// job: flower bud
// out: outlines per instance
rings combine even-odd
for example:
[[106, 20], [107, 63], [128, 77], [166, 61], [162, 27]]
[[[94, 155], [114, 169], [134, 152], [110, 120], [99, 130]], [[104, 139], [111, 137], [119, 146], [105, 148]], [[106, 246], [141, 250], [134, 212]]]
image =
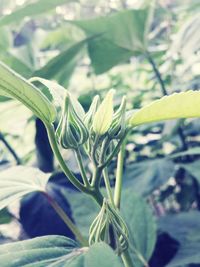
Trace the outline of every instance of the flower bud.
[[83, 122], [84, 120], [84, 123], [88, 130], [89, 132], [91, 129], [94, 116], [95, 112], [96, 113], [100, 100], [98, 95], [96, 95], [93, 100], [88, 111], [85, 116]]
[[114, 114], [112, 123], [108, 132], [109, 136], [114, 139], [120, 138], [124, 133], [126, 127], [125, 126], [126, 104], [126, 97], [124, 96], [121, 103], [120, 107], [118, 109]]
[[57, 128], [56, 133], [58, 140], [62, 147], [66, 149], [71, 148], [75, 149], [86, 142], [88, 138], [88, 132], [83, 122], [79, 116], [77, 114], [72, 104], [69, 94], [68, 93], [65, 99], [65, 103], [62, 116], [59, 124]]
[[114, 91], [113, 89], [109, 91], [100, 105], [97, 111], [94, 116], [93, 123], [93, 130], [97, 135], [101, 135], [105, 134], [108, 130], [112, 122], [113, 116], [113, 97], [115, 90]]
[[119, 255], [128, 248], [128, 230], [122, 218], [108, 202], [105, 198], [101, 209], [98, 215], [93, 222], [90, 228], [89, 235], [89, 243], [90, 245], [94, 243], [101, 242], [105, 242], [113, 248], [118, 254]]

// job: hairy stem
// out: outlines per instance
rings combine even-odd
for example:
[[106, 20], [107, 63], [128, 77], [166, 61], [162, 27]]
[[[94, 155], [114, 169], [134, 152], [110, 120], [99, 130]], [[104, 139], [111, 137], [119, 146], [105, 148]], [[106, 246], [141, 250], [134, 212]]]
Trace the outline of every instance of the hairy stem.
[[122, 144], [120, 151], [118, 155], [117, 163], [116, 178], [115, 186], [114, 197], [114, 201], [115, 205], [119, 210], [120, 206], [121, 197], [122, 187], [122, 181], [123, 171], [124, 157], [125, 153], [126, 141], [128, 139], [125, 139]]
[[87, 177], [84, 166], [83, 165], [82, 157], [80, 151], [80, 150], [78, 147], [75, 151], [76, 156], [79, 167], [82, 177], [83, 181], [85, 185], [85, 186], [89, 188], [90, 186], [90, 184]]
[[137, 267], [135, 266], [134, 266], [132, 260], [128, 251], [129, 250], [127, 250], [123, 252], [121, 256], [123, 262], [125, 267]]
[[47, 198], [49, 202], [56, 212], [64, 222], [71, 231], [82, 246], [88, 246], [88, 242], [82, 235], [78, 229], [69, 217], [60, 206], [57, 202], [57, 201], [47, 194], [45, 192], [45, 195]]
[[107, 194], [111, 203], [114, 208], [115, 206], [115, 205], [113, 197], [112, 190], [110, 185], [110, 181], [109, 180], [107, 167], [105, 167], [104, 171], [103, 169], [103, 173], [104, 181], [106, 186]]
[[9, 151], [15, 160], [17, 164], [18, 165], [22, 164], [21, 163], [21, 160], [17, 154], [5, 138], [1, 132], [0, 134], [0, 139], [2, 142], [6, 147]]
[[63, 171], [73, 185], [78, 189], [83, 192], [88, 193], [89, 193], [89, 189], [82, 184], [74, 175], [69, 169], [66, 164], [62, 156], [58, 147], [56, 139], [53, 125], [45, 125], [47, 130], [48, 136], [50, 143], [51, 146], [54, 153]]

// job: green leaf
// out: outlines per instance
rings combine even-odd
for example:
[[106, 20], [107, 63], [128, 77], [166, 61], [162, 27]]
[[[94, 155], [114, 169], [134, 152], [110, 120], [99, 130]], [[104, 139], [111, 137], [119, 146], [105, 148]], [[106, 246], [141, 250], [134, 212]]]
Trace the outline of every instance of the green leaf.
[[88, 40], [89, 39], [85, 39], [81, 41], [76, 43], [69, 48], [68, 48], [52, 59], [43, 67], [35, 72], [33, 76], [37, 76], [48, 79], [53, 79], [53, 78], [57, 80], [62, 84], [68, 82], [71, 75], [72, 74], [77, 63], [80, 59], [81, 55], [81, 53], [86, 44]]
[[55, 120], [56, 116], [56, 111], [54, 107], [44, 95], [34, 86], [18, 74], [2, 63], [0, 61], [0, 95], [13, 98], [18, 100], [24, 104], [26, 106], [38, 117], [43, 121], [46, 123], [51, 123]]
[[63, 267], [108, 267], [113, 266], [118, 267], [122, 267], [120, 260], [114, 253], [112, 249], [107, 245], [103, 243], [99, 243], [94, 245], [89, 248], [78, 248], [76, 243], [66, 237], [58, 236], [48, 236], [44, 237], [40, 237], [29, 240], [21, 241], [9, 244], [1, 245], [0, 248], [0, 259], [2, 267], [44, 267], [48, 266]]
[[10, 214], [8, 210], [5, 208], [4, 209], [0, 211], [0, 224], [6, 224], [11, 222], [13, 217], [12, 214]]
[[50, 174], [46, 174], [35, 168], [30, 167], [26, 167], [18, 166], [16, 167], [12, 167], [6, 170], [0, 172], [0, 189], [1, 187], [0, 196], [0, 210], [4, 208], [10, 204], [17, 199], [18, 199], [29, 193], [36, 191], [38, 191], [45, 192], [45, 188], [49, 178], [50, 178]]
[[120, 63], [127, 61], [131, 56], [140, 54], [146, 51], [147, 41], [147, 29], [149, 26], [149, 22], [148, 17], [149, 13], [149, 9], [140, 9], [136, 10], [129, 10], [118, 12], [113, 15], [87, 20], [77, 21], [71, 22], [84, 30], [87, 36], [99, 34], [99, 37], [95, 39], [88, 42], [89, 53], [93, 66], [95, 70], [96, 74], [100, 74], [108, 70], [112, 67]]
[[153, 215], [151, 210], [147, 204], [144, 199], [133, 194], [132, 190], [125, 190], [122, 201], [122, 212], [123, 216], [127, 223], [129, 228], [130, 240], [130, 251], [132, 252], [134, 261], [137, 267], [142, 265], [149, 260], [153, 252], [156, 240], [156, 226], [155, 219]]
[[165, 120], [183, 118], [200, 117], [200, 111], [199, 107], [200, 101], [200, 91], [186, 91], [188, 92], [177, 93], [167, 96], [155, 101], [148, 105], [142, 108], [138, 111], [129, 119], [129, 123], [132, 127], [147, 123], [161, 121]]
[[124, 186], [131, 189], [132, 190], [136, 193], [140, 195], [146, 196], [152, 193], [152, 192], [160, 187], [166, 183], [169, 179], [169, 178], [173, 176], [175, 171], [175, 167], [174, 163], [170, 160], [166, 158], [162, 158], [160, 159], [154, 159], [130, 164], [126, 167], [124, 175]]
[[14, 23], [23, 19], [26, 17], [32, 17], [37, 16], [43, 13], [51, 10], [57, 7], [57, 6], [66, 4], [67, 2], [71, 2], [68, 0], [39, 0], [21, 7], [14, 11], [10, 14], [2, 17], [0, 20], [0, 26], [4, 26], [9, 24]]
[[171, 261], [166, 267], [179, 267], [186, 266], [190, 264], [200, 264], [200, 256], [199, 252], [200, 242], [200, 234], [199, 236], [200, 228], [200, 215], [198, 211], [191, 211], [189, 212], [183, 212], [179, 214], [172, 215], [168, 215], [159, 219], [159, 227], [161, 231], [166, 232], [173, 238], [179, 242], [180, 246], [177, 253]]
[[199, 169], [200, 164], [200, 160], [197, 160], [191, 163], [185, 164], [179, 164], [179, 166], [183, 168], [198, 181], [199, 185], [200, 183], [200, 167]]

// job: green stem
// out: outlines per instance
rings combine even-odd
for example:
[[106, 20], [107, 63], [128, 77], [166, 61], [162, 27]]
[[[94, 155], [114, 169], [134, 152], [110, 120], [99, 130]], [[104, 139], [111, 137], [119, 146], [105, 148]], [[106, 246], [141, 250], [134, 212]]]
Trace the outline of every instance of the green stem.
[[56, 201], [56, 200], [52, 198], [52, 197], [45, 193], [45, 195], [47, 198], [49, 202], [56, 212], [68, 227], [82, 246], [88, 246], [88, 242], [87, 241], [82, 235], [78, 229], [72, 221], [64, 211], [59, 205]]
[[20, 165], [22, 163], [20, 158], [18, 156], [14, 150], [5, 138], [1, 132], [0, 134], [0, 139], [12, 155], [16, 161], [17, 165]]
[[121, 256], [123, 262], [125, 267], [134, 267], [132, 260], [128, 251], [129, 250], [127, 250], [123, 252]]
[[110, 185], [110, 181], [109, 180], [107, 166], [103, 171], [104, 182], [105, 182], [107, 193], [110, 201], [113, 207], [115, 207], [114, 199], [113, 198], [112, 190]]
[[48, 136], [50, 143], [52, 149], [63, 171], [73, 185], [78, 189], [83, 192], [87, 193], [87, 195], [90, 191], [89, 188], [85, 187], [73, 174], [69, 169], [66, 164], [62, 156], [58, 147], [56, 139], [53, 125], [47, 125], [47, 124], [45, 125], [47, 130]]
[[79, 167], [82, 177], [83, 181], [85, 185], [85, 186], [89, 188], [90, 186], [90, 184], [87, 177], [84, 166], [83, 165], [82, 157], [80, 151], [80, 150], [78, 147], [75, 151], [76, 156]]
[[115, 186], [114, 197], [114, 201], [115, 205], [119, 210], [120, 206], [121, 196], [122, 188], [122, 184], [123, 168], [125, 152], [126, 145], [127, 139], [125, 139], [122, 144], [120, 151], [118, 155], [117, 163], [116, 178]]

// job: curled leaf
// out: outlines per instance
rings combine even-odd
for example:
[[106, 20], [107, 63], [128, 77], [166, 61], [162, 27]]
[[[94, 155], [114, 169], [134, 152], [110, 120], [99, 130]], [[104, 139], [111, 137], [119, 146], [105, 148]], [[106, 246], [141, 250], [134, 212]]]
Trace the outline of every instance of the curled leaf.
[[54, 107], [46, 97], [46, 96], [41, 93], [37, 88], [11, 69], [1, 62], [0, 63], [0, 95], [16, 99], [18, 100], [31, 110], [34, 114], [44, 122], [47, 123], [51, 123], [55, 120], [56, 116], [56, 111]]

